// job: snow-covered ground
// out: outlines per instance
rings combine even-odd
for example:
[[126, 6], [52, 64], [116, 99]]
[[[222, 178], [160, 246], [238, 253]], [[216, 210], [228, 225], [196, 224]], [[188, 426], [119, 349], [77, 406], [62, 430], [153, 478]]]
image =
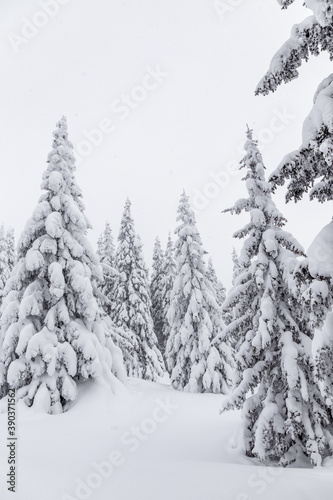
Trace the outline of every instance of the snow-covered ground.
[[223, 396], [210, 394], [188, 394], [174, 391], [168, 384], [154, 383], [131, 379], [126, 390], [121, 390], [116, 397], [110, 395], [106, 387], [97, 382], [82, 384], [77, 402], [69, 412], [59, 415], [43, 415], [19, 403], [17, 407], [18, 426], [17, 463], [17, 493], [7, 492], [5, 475], [8, 469], [5, 431], [7, 418], [6, 412], [0, 415], [0, 468], [2, 472], [0, 482], [0, 498], [20, 500], [68, 500], [79, 499], [106, 500], [267, 500], [328, 500], [332, 498], [333, 484], [333, 461], [327, 460], [324, 467], [312, 468], [295, 466], [286, 469], [260, 466], [244, 456], [240, 445], [240, 412], [230, 412], [219, 416], [219, 409]]

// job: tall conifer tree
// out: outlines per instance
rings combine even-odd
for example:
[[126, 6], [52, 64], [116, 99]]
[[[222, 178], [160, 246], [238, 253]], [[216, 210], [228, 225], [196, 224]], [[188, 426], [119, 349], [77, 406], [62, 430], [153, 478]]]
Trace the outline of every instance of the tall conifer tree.
[[121, 222], [121, 226], [118, 239], [119, 243], [116, 254], [116, 266], [119, 276], [115, 284], [113, 317], [117, 326], [121, 327], [132, 337], [132, 347], [129, 359], [124, 352], [127, 369], [130, 376], [142, 378], [149, 380], [155, 380], [164, 373], [164, 362], [157, 345], [157, 339], [153, 329], [153, 323], [151, 315], [151, 303], [149, 289], [148, 271], [143, 259], [141, 239], [135, 234], [134, 223], [131, 213], [131, 202], [127, 199]]
[[48, 157], [48, 166], [43, 176], [42, 188], [44, 192], [31, 217], [27, 222], [18, 244], [18, 261], [6, 286], [4, 300], [2, 305], [0, 346], [1, 350], [0, 377], [0, 390], [4, 396], [10, 387], [16, 389], [18, 398], [22, 398], [28, 406], [35, 404], [50, 413], [60, 413], [77, 397], [77, 383], [104, 376], [114, 387], [116, 383], [115, 375], [121, 378], [125, 375], [120, 351], [113, 343], [110, 330], [104, 321], [94, 294], [94, 286], [101, 277], [99, 262], [86, 237], [86, 231], [90, 226], [84, 212], [81, 190], [77, 186], [74, 176], [75, 167], [71, 144], [68, 139], [66, 119], [62, 117], [54, 133], [53, 147]]
[[169, 307], [170, 309], [171, 296], [176, 274], [176, 267], [174, 255], [174, 246], [170, 234], [169, 234], [167, 243], [167, 247], [164, 255], [163, 264], [163, 276], [162, 289], [163, 319], [162, 337], [160, 345], [161, 352], [164, 356], [167, 341], [169, 337], [171, 329], [171, 325], [169, 324], [168, 315]]
[[[223, 402], [223, 410], [234, 408], [243, 408], [245, 449], [248, 456], [275, 461], [286, 466], [296, 459], [298, 452], [303, 452], [313, 464], [319, 464], [329, 449], [329, 433], [325, 428], [328, 423], [328, 414], [314, 378], [311, 348], [312, 332], [301, 308], [296, 303], [290, 290], [288, 269], [290, 261], [303, 254], [303, 250], [294, 238], [282, 229], [286, 221], [275, 205], [271, 197], [271, 186], [265, 180], [263, 161], [256, 142], [252, 138], [252, 132], [248, 130], [245, 146], [246, 155], [242, 161], [242, 167], [246, 169], [245, 180], [249, 198], [239, 200], [227, 211], [238, 214], [246, 210], [250, 215], [250, 222], [233, 236], [239, 238], [245, 238], [240, 256], [241, 271], [226, 300], [226, 306], [234, 306], [233, 320], [226, 328], [221, 338], [235, 336], [239, 338], [235, 358], [239, 374], [233, 393]], [[253, 394], [248, 397], [249, 390]]]
[[176, 276], [171, 294], [169, 311], [168, 316], [171, 330], [167, 342], [165, 355], [168, 367], [171, 373], [171, 381], [174, 388], [191, 392], [224, 392], [227, 382], [220, 353], [216, 346], [212, 346], [212, 340], [223, 328], [222, 316], [216, 299], [213, 285], [207, 277], [207, 271], [204, 261], [204, 251], [199, 233], [197, 229], [194, 213], [190, 206], [188, 197], [183, 193], [180, 200], [177, 219], [179, 224], [175, 231], [178, 237], [175, 244]]

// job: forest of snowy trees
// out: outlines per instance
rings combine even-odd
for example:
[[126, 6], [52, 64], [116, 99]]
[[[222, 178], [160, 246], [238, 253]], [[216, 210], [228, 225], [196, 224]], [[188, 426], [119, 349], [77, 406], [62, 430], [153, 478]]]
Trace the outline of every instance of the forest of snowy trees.
[[[181, 194], [173, 233], [157, 234], [149, 267], [144, 257], [142, 241], [135, 227], [130, 199], [126, 199], [117, 237], [107, 220], [95, 250], [88, 240], [90, 223], [86, 215], [82, 192], [75, 179], [75, 160], [64, 116], [57, 123], [41, 184], [42, 194], [15, 246], [13, 228], [0, 227], [0, 397], [5, 398], [11, 388], [27, 406], [52, 414], [69, 411], [78, 398], [78, 384], [101, 377], [108, 382], [113, 392], [130, 377], [153, 381], [169, 379], [174, 390], [226, 395], [220, 412], [242, 408], [245, 455], [287, 467], [301, 455], [312, 465], [320, 465], [324, 458], [333, 454], [333, 268], [318, 258], [318, 251], [333, 234], [332, 223], [324, 228], [308, 253], [285, 228], [287, 222], [274, 200], [274, 192], [288, 180], [286, 200], [299, 202], [307, 191], [311, 199], [324, 203], [333, 199], [333, 73], [318, 85], [312, 111], [304, 122], [302, 146], [296, 151], [285, 155], [280, 164], [269, 177], [254, 131], [247, 128], [243, 156], [240, 166], [248, 197], [237, 200], [231, 208], [220, 207], [233, 216], [246, 212], [249, 218], [244, 227], [235, 230], [234, 237], [242, 241], [241, 252], [231, 254], [228, 266], [233, 266], [232, 287], [226, 290], [201, 239], [194, 212], [185, 190]], [[333, 10], [330, 0], [305, 0], [313, 15], [292, 28], [291, 37], [274, 57], [268, 71], [257, 86], [256, 93], [265, 95], [298, 76], [297, 68], [311, 56], [326, 50], [333, 60]], [[295, 0], [278, 0], [284, 10]]]

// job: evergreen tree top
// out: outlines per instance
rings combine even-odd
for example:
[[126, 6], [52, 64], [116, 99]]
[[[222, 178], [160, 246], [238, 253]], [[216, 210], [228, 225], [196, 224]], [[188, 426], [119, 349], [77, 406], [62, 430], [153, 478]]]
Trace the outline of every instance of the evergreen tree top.
[[[75, 167], [75, 159], [73, 153], [72, 154], [73, 147], [72, 143], [68, 140], [68, 132], [67, 121], [64, 115], [56, 124], [56, 128], [53, 133], [53, 138], [52, 149], [48, 156], [47, 162], [53, 164], [53, 168], [60, 169], [62, 167], [70, 169], [73, 174]], [[46, 172], [43, 176], [47, 176]]]
[[[186, 194], [184, 190], [181, 196], [180, 201], [177, 212], [178, 213], [176, 221], [182, 221], [183, 225], [187, 225], [194, 226], [196, 223], [195, 215], [193, 210], [190, 205], [189, 198]], [[180, 227], [176, 228], [175, 233], [179, 232], [182, 226], [178, 226]]]
[[[110, 223], [107, 221], [106, 220], [105, 229], [105, 234], [107, 239], [111, 242], [112, 240], [112, 231]], [[114, 249], [114, 244], [113, 247]]]
[[99, 255], [101, 262], [113, 266], [115, 257], [115, 247], [114, 245], [112, 231], [110, 223], [107, 221], [105, 224], [105, 228], [103, 232], [100, 236], [97, 243], [98, 247], [97, 255]]
[[[28, 221], [18, 243], [18, 258], [26, 254], [32, 242], [41, 235], [41, 231], [44, 230], [44, 226], [39, 225], [39, 221], [45, 217], [45, 225], [46, 231], [51, 238], [63, 236], [66, 231], [70, 233], [74, 232], [78, 235], [84, 235], [91, 226], [84, 212], [85, 208], [81, 199], [82, 193], [76, 182], [74, 177], [75, 161], [72, 151], [73, 147], [68, 139], [67, 124], [64, 116], [56, 125], [57, 127], [53, 134], [54, 139], [51, 151], [48, 156], [48, 165], [42, 176], [43, 180], [41, 188], [46, 191], [40, 198], [32, 217]], [[84, 241], [85, 253], [89, 254], [89, 259], [96, 261], [94, 253], [87, 241]]]
[[190, 205], [189, 198], [183, 190], [180, 200], [179, 206], [177, 211], [178, 215], [176, 220], [181, 223], [176, 227], [174, 232], [179, 238], [175, 245], [177, 253], [179, 250], [180, 252], [179, 245], [185, 243], [189, 246], [194, 243], [198, 244], [197, 249], [200, 249], [200, 256], [204, 253], [202, 246], [201, 238], [198, 231], [196, 227], [196, 221], [194, 212]]
[[161, 247], [160, 238], [156, 237], [154, 245], [153, 254], [153, 258], [152, 269], [153, 267], [152, 281], [154, 281], [162, 272], [164, 261], [164, 257], [163, 252]]
[[159, 238], [158, 235], [155, 239], [154, 245], [153, 256], [153, 260], [154, 258], [158, 258], [162, 253], [161, 243]]
[[252, 130], [247, 129], [247, 139], [244, 146], [246, 154], [242, 160], [240, 168], [246, 168], [246, 173], [243, 179], [246, 181], [246, 186], [248, 193], [248, 198], [238, 200], [233, 207], [224, 210], [223, 212], [229, 212], [238, 214], [244, 211], [251, 212], [251, 223], [247, 229], [247, 234], [252, 229], [259, 228], [269, 222], [273, 222], [277, 226], [281, 227], [285, 224], [286, 220], [278, 210], [275, 205], [271, 197], [271, 184], [265, 180], [265, 168], [262, 156], [258, 146], [258, 142], [252, 138]]
[[217, 276], [213, 263], [211, 256], [208, 261], [207, 267], [207, 271], [206, 275], [213, 287], [216, 295], [216, 299], [219, 306], [222, 306], [226, 296], [225, 291], [226, 293], [226, 290], [224, 286]]
[[[49, 189], [49, 178], [52, 172], [59, 172], [63, 176], [66, 193], [72, 196], [77, 204], [81, 212], [84, 213], [85, 207], [82, 201], [82, 191], [77, 184], [75, 180], [74, 175], [76, 169], [75, 164], [75, 158], [73, 152], [73, 146], [68, 137], [67, 121], [65, 116], [61, 116], [63, 117], [57, 122], [55, 131], [53, 133], [53, 138], [52, 149], [48, 156], [47, 162], [49, 165], [43, 175], [43, 181], [40, 188], [47, 190]], [[85, 215], [84, 216], [87, 229], [93, 228]], [[44, 201], [45, 195], [41, 196], [40, 201]]]
[[[170, 234], [169, 232], [167, 244], [163, 260], [163, 273], [165, 277], [165, 281], [169, 281], [172, 283], [175, 275], [176, 273], [176, 265], [174, 255], [174, 245]], [[168, 286], [169, 282], [168, 284], [165, 286]]]
[[211, 257], [209, 257], [207, 267], [207, 274], [215, 280], [216, 278], [216, 280], [218, 279], [217, 276], [215, 269], [213, 265], [213, 262]]
[[299, 255], [304, 255], [304, 250], [295, 239], [288, 233], [281, 229], [287, 221], [277, 208], [271, 196], [271, 184], [265, 180], [265, 168], [262, 157], [258, 147], [257, 141], [252, 138], [252, 131], [248, 129], [245, 145], [246, 154], [241, 162], [241, 168], [246, 168], [245, 180], [248, 193], [248, 198], [244, 198], [237, 201], [234, 206], [223, 211], [238, 214], [244, 211], [250, 213], [251, 219], [249, 223], [242, 229], [234, 233], [234, 237], [239, 238], [249, 236], [248, 242], [243, 247], [239, 261], [240, 265], [248, 263], [251, 258], [257, 254], [259, 242], [261, 241], [263, 233], [272, 228], [275, 232], [274, 237], [286, 248]]
[[173, 240], [172, 240], [170, 232], [169, 231], [168, 237], [166, 251], [165, 253], [169, 253], [173, 251], [174, 249], [174, 247]]
[[237, 266], [237, 265], [239, 266], [238, 256], [236, 251], [235, 248], [236, 247], [233, 247], [232, 254], [232, 258], [233, 264]]
[[134, 225], [134, 221], [131, 214], [131, 201], [127, 198], [125, 203], [124, 210], [122, 216], [119, 234], [118, 237], [118, 241], [120, 242], [124, 240], [129, 238], [134, 241], [135, 235]]

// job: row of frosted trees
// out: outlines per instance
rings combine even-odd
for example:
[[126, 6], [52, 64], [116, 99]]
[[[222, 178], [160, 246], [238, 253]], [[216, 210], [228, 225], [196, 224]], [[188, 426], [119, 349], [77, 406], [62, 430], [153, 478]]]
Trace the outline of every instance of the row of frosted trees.
[[17, 261], [4, 287], [1, 311], [1, 387], [1, 396], [6, 396], [10, 387], [30, 406], [35, 405], [50, 413], [58, 413], [68, 409], [76, 398], [77, 384], [87, 379], [106, 378], [113, 389], [128, 376], [156, 380], [168, 370], [173, 388], [193, 392], [210, 392], [226, 394], [222, 410], [244, 408], [246, 454], [263, 460], [270, 459], [286, 465], [294, 461], [301, 451], [316, 465], [330, 452], [333, 440], [328, 428], [332, 421], [331, 372], [327, 374], [324, 361], [332, 358], [332, 343], [320, 346], [315, 359], [312, 351], [313, 313], [299, 297], [306, 296], [306, 286], [294, 277], [306, 268], [306, 261], [299, 262], [297, 257], [305, 255], [302, 247], [283, 227], [286, 221], [274, 204], [271, 184], [266, 181], [264, 163], [251, 131], [247, 131], [246, 154], [241, 164], [249, 197], [237, 201], [229, 211], [233, 213], [248, 212], [250, 221], [233, 236], [245, 240], [239, 256], [234, 255], [233, 285], [227, 296], [215, 273], [211, 260], [205, 264], [205, 253], [188, 197], [182, 194], [178, 210], [175, 246], [169, 236], [166, 252], [162, 252], [159, 240], [155, 242], [151, 280], [143, 258], [142, 243], [134, 228], [130, 201], [126, 202], [119, 233], [117, 251], [114, 246], [109, 223], [98, 241], [98, 256], [85, 237], [90, 225], [84, 211], [82, 194], [75, 181], [72, 146], [68, 139], [66, 119], [58, 123], [42, 186], [44, 191], [18, 242]]
[[187, 196], [183, 192], [178, 211], [179, 224], [175, 231], [177, 238], [175, 247], [169, 234], [166, 252], [162, 251], [160, 240], [156, 238], [153, 254], [152, 273], [150, 281], [143, 258], [141, 241], [134, 228], [130, 200], [126, 202], [119, 234], [117, 252], [114, 245], [110, 225], [106, 223], [105, 229], [98, 241], [98, 252], [104, 272], [104, 281], [101, 286], [101, 304], [106, 313], [118, 328], [119, 336], [118, 345], [122, 349], [128, 375], [153, 380], [162, 375], [166, 368], [171, 375], [172, 385], [176, 388], [198, 392], [208, 391], [221, 392], [226, 380], [222, 360], [222, 354], [217, 347], [212, 345], [212, 339], [223, 330], [224, 325], [221, 305], [225, 298], [225, 289], [217, 277], [211, 259], [206, 266], [204, 258], [205, 252], [196, 225], [194, 215]]
[[224, 298], [224, 288], [218, 280], [211, 262], [204, 264], [204, 252], [188, 197], [183, 192], [178, 211], [179, 227], [175, 230], [178, 237], [174, 248], [170, 237], [164, 256], [158, 239], [155, 243], [151, 281], [144, 261], [140, 237], [135, 231], [130, 201], [126, 202], [119, 233], [117, 251], [113, 244], [111, 230], [108, 223], [98, 242], [98, 253], [94, 252], [86, 236], [87, 231], [91, 226], [86, 216], [81, 192], [74, 178], [75, 164], [64, 116], [58, 123], [42, 184], [43, 193], [18, 242], [16, 265], [4, 282], [1, 312], [1, 334], [0, 395], [5, 396], [10, 388], [16, 388], [18, 396], [30, 406], [37, 400], [49, 413], [57, 413], [68, 408], [77, 395], [77, 382], [107, 374], [114, 386], [117, 378], [123, 380], [126, 375], [152, 380], [164, 375], [166, 366], [170, 373], [174, 387], [187, 390], [220, 392], [225, 382], [219, 349], [210, 342], [222, 328], [221, 304]]

